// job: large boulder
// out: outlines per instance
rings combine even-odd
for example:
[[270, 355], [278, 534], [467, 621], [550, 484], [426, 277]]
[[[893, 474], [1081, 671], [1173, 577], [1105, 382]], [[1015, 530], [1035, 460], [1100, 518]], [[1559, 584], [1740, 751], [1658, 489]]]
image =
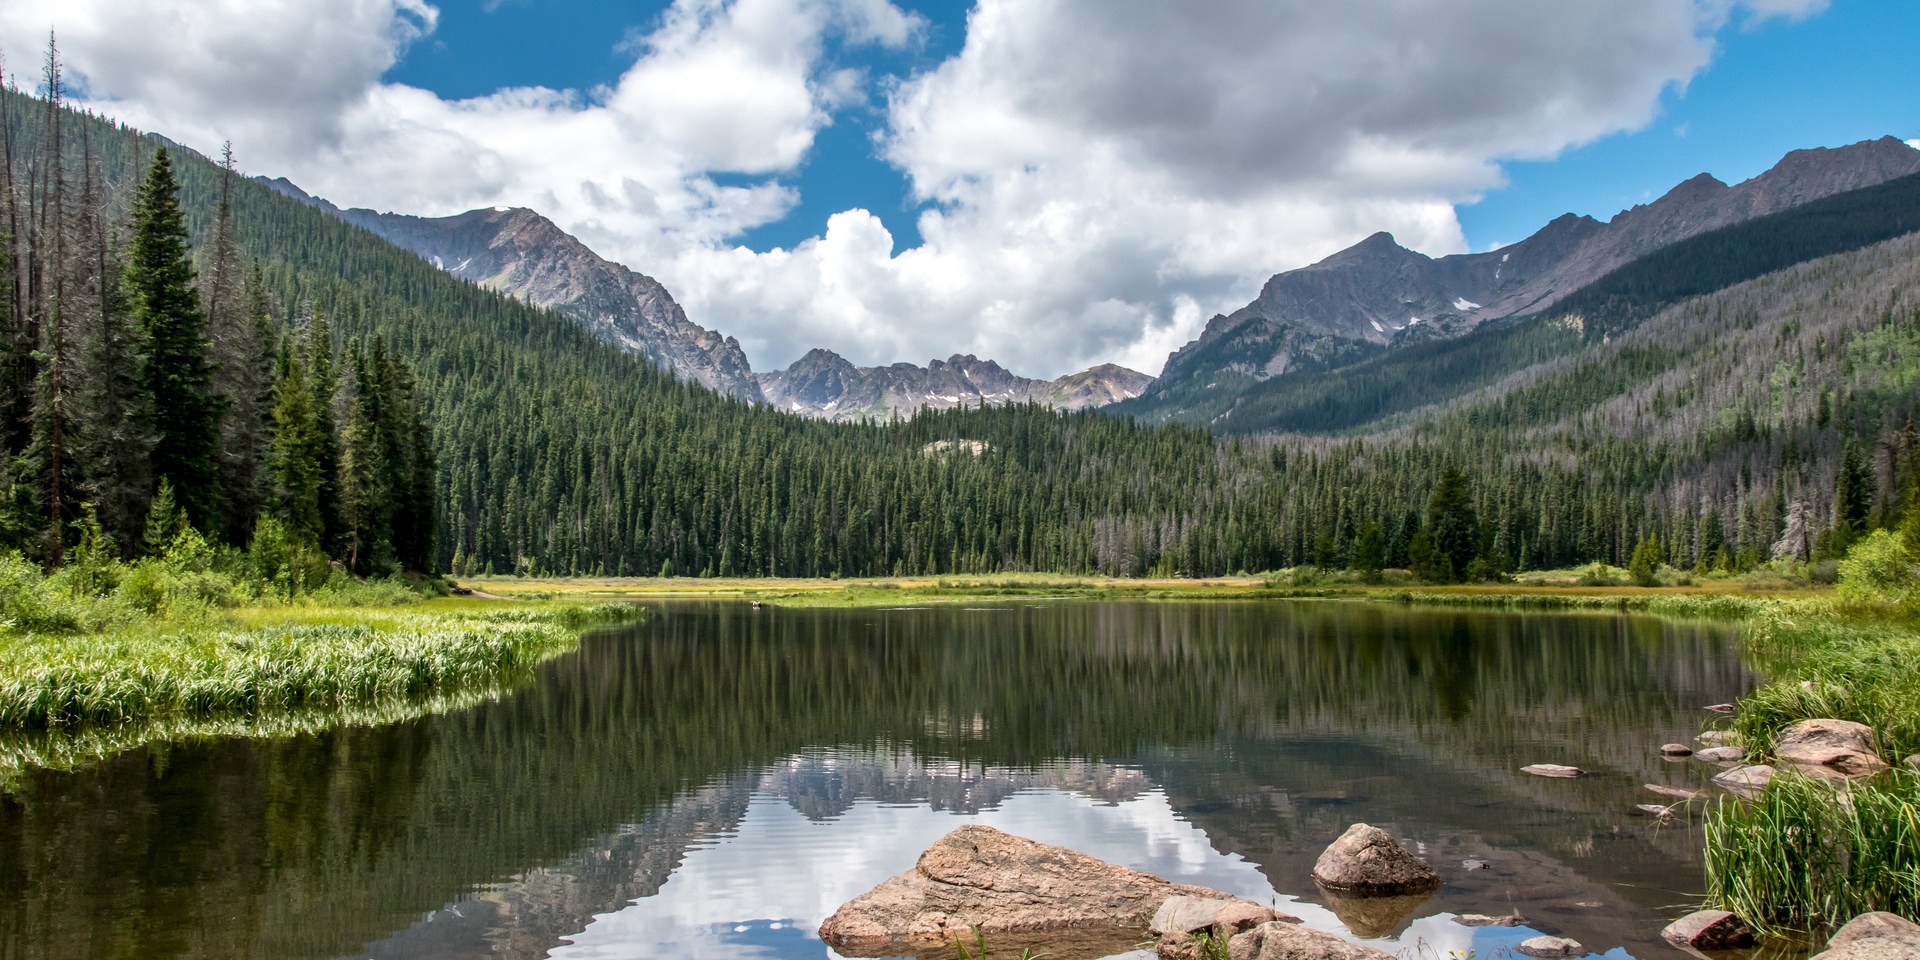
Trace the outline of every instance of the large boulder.
[[898, 956], [984, 937], [991, 946], [1016, 950], [1028, 945], [1061, 960], [1098, 957], [1123, 952], [1145, 939], [1147, 925], [1164, 902], [1175, 895], [1227, 901], [1230, 895], [1204, 888], [1181, 884], [1105, 862], [1063, 847], [1045, 845], [985, 826], [969, 825], [954, 830], [924, 851], [913, 869], [889, 879], [839, 908], [820, 928], [821, 939], [844, 956]]
[[1815, 956], [1812, 960], [1912, 960], [1920, 955], [1920, 925], [1892, 913], [1876, 912], [1861, 915], [1840, 928], [1830, 939], [1825, 951]]
[[1312, 878], [1323, 887], [1350, 895], [1391, 896], [1428, 892], [1442, 885], [1442, 879], [1432, 867], [1406, 850], [1386, 832], [1363, 822], [1352, 826], [1322, 853], [1312, 871]]
[[1797, 722], [1784, 729], [1774, 738], [1773, 751], [1777, 759], [1802, 767], [1832, 769], [1848, 776], [1869, 776], [1887, 768], [1888, 764], [1875, 752], [1873, 728], [1860, 723], [1831, 719], [1810, 719]]
[[1741, 949], [1753, 946], [1755, 942], [1754, 932], [1738, 917], [1730, 912], [1718, 910], [1701, 910], [1673, 922], [1662, 931], [1662, 938], [1677, 947], [1702, 951]]
[[1394, 960], [1392, 955], [1376, 949], [1350, 943], [1335, 935], [1284, 922], [1270, 922], [1238, 935], [1229, 940], [1229, 960]]
[[1861, 914], [1843, 927], [1839, 927], [1830, 941], [1826, 941], [1826, 952], [1815, 954], [1813, 960], [1912, 960], [1920, 955], [1920, 926], [1898, 914]]
[[1299, 918], [1279, 914], [1268, 908], [1244, 899], [1221, 899], [1181, 895], [1170, 897], [1162, 903], [1149, 923], [1148, 932], [1159, 939], [1157, 955], [1161, 960], [1200, 960], [1200, 936], [1210, 936], [1219, 941], [1228, 941], [1234, 936], [1265, 923], [1277, 920], [1292, 923], [1299, 923]]

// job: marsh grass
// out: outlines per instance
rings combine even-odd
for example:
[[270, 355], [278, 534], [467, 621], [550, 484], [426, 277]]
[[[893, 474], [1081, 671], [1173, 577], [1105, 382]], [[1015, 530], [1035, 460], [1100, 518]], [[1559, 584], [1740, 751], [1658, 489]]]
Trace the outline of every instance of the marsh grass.
[[1742, 698], [1733, 726], [1745, 742], [1766, 747], [1784, 727], [1804, 719], [1827, 718], [1856, 721], [1874, 728], [1879, 753], [1897, 766], [1869, 781], [1839, 786], [1783, 769], [1755, 802], [1724, 799], [1708, 812], [1705, 829], [1709, 902], [1738, 914], [1756, 928], [1774, 934], [1819, 936], [1863, 912], [1879, 910], [1920, 917], [1920, 774], [1900, 766], [1901, 758], [1920, 751], [1920, 616], [1909, 606], [1841, 601], [1764, 601], [1746, 619], [1746, 648], [1755, 665], [1774, 680]]
[[1920, 912], [1920, 815], [1920, 776], [1896, 768], [1869, 782], [1842, 788], [1788, 771], [1781, 772], [1758, 800], [1750, 803], [1724, 797], [1706, 818], [1708, 901], [1741, 917], [1758, 930], [1777, 935], [1819, 933], [1869, 911], [1888, 911], [1911, 917]]
[[33, 729], [90, 724], [119, 724], [162, 717], [217, 718], [310, 708], [324, 710], [411, 698], [462, 687], [485, 687], [499, 678], [572, 648], [580, 625], [634, 615], [634, 607], [612, 604], [593, 607], [353, 611], [347, 623], [330, 608], [299, 608], [281, 614], [290, 621], [302, 611], [317, 614], [313, 622], [282, 622], [259, 626], [124, 629], [107, 633], [17, 637], [0, 640], [0, 729]]

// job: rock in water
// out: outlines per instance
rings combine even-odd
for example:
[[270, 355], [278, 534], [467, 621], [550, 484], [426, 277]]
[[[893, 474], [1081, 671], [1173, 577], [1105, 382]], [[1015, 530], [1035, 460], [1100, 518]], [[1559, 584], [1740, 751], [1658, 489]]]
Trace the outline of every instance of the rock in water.
[[1753, 946], [1755, 942], [1754, 933], [1740, 918], [1730, 912], [1718, 910], [1701, 910], [1674, 921], [1661, 931], [1663, 939], [1677, 947], [1702, 951], [1740, 949]]
[[1455, 915], [1451, 920], [1457, 924], [1469, 927], [1516, 927], [1526, 924], [1526, 919], [1520, 915], [1492, 916], [1475, 914]]
[[1534, 764], [1521, 768], [1522, 772], [1537, 776], [1560, 778], [1572, 778], [1581, 776], [1584, 772], [1580, 768], [1556, 764]]
[[1696, 739], [1700, 742], [1709, 746], [1724, 746], [1737, 744], [1739, 737], [1735, 732], [1726, 730], [1709, 730], [1701, 733]]
[[1774, 755], [1781, 760], [1805, 767], [1826, 767], [1851, 776], [1869, 776], [1888, 767], [1875, 751], [1873, 729], [1863, 724], [1833, 719], [1810, 719], [1791, 724], [1776, 736], [1773, 746]]
[[1161, 904], [1149, 924], [1149, 932], [1160, 939], [1156, 955], [1162, 960], [1200, 960], [1199, 935], [1206, 934], [1222, 941], [1267, 922], [1278, 920], [1298, 924], [1299, 918], [1282, 915], [1251, 901], [1240, 899], [1216, 899], [1181, 895], [1170, 897]]
[[1283, 922], [1270, 922], [1238, 935], [1229, 941], [1229, 960], [1393, 960], [1392, 955], [1379, 950], [1350, 943], [1334, 935]]
[[1657, 794], [1677, 798], [1683, 800], [1694, 800], [1703, 799], [1708, 795], [1703, 792], [1690, 789], [1654, 784], [1645, 784], [1645, 789]]
[[1764, 765], [1740, 767], [1726, 771], [1713, 778], [1715, 783], [1736, 794], [1749, 799], [1757, 798], [1774, 777], [1775, 770], [1772, 766]]
[[1313, 879], [1322, 886], [1351, 895], [1390, 896], [1427, 892], [1439, 887], [1443, 881], [1433, 868], [1406, 850], [1390, 836], [1376, 827], [1361, 823], [1352, 826], [1322, 853], [1312, 872]]
[[1675, 743], [1669, 743], [1661, 746], [1660, 751], [1664, 756], [1682, 757], [1692, 755], [1693, 749], [1685, 744]]
[[1920, 955], [1920, 925], [1892, 913], [1876, 912], [1858, 916], [1836, 931], [1828, 942], [1826, 951], [1817, 955], [1812, 960], [1912, 960]]
[[1744, 748], [1736, 746], [1720, 746], [1700, 750], [1693, 754], [1695, 758], [1704, 761], [1716, 763], [1737, 763], [1745, 758], [1747, 752]]
[[1579, 942], [1566, 938], [1551, 936], [1539, 936], [1524, 941], [1516, 947], [1516, 951], [1526, 956], [1551, 960], [1582, 955], [1588, 952]]
[[[1144, 939], [1145, 927], [1167, 898], [1181, 896], [1229, 901], [1229, 894], [1177, 883], [1108, 863], [1066, 848], [1041, 844], [977, 824], [956, 829], [924, 851], [913, 869], [892, 878], [842, 906], [820, 927], [821, 940], [846, 956], [904, 955], [980, 936], [1010, 950], [1029, 945], [1061, 960], [1121, 953]], [[1018, 943], [1006, 941], [1008, 934], [1019, 934]]]

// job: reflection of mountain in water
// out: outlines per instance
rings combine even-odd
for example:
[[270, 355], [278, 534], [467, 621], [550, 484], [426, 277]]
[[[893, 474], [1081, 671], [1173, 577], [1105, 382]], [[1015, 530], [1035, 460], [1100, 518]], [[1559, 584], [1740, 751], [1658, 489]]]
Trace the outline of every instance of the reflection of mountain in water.
[[[1667, 774], [1647, 748], [1698, 728], [1697, 704], [1728, 698], [1747, 681], [1714, 630], [1608, 617], [1509, 616], [1334, 605], [1069, 605], [989, 611], [759, 611], [723, 605], [673, 608], [636, 632], [593, 639], [518, 695], [446, 717], [276, 741], [192, 743], [135, 752], [83, 773], [30, 775], [0, 806], [0, 956], [319, 957], [350, 954], [417, 957], [538, 956], [594, 916], [656, 892], [693, 846], [735, 830], [752, 794], [780, 796], [806, 817], [828, 821], [866, 800], [975, 812], [1023, 789], [1065, 789], [1106, 801], [1126, 800], [1156, 782], [1220, 850], [1246, 855], [1284, 892], [1307, 894], [1299, 862], [1355, 818], [1389, 823], [1445, 852], [1530, 851], [1499, 859], [1479, 894], [1505, 896], [1491, 885], [1596, 892], [1626, 877], [1692, 883], [1694, 838], [1655, 834], [1623, 817], [1639, 780]], [[1533, 759], [1567, 760], [1604, 773], [1587, 781], [1546, 783], [1510, 772]], [[1645, 897], [1607, 902], [1646, 912]]]

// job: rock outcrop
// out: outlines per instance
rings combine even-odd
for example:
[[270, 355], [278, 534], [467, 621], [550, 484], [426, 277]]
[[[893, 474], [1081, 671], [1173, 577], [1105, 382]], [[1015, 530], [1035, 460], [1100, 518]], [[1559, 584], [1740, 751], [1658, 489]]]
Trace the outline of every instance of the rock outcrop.
[[1831, 719], [1808, 719], [1790, 725], [1777, 735], [1772, 746], [1775, 758], [1812, 772], [1821, 773], [1832, 771], [1848, 777], [1870, 776], [1890, 766], [1875, 752], [1873, 728], [1860, 723]]
[[1812, 960], [1913, 960], [1920, 955], [1920, 925], [1892, 913], [1876, 912], [1858, 916], [1839, 929], [1829, 940], [1825, 951], [1815, 956]]
[[1283, 922], [1271, 922], [1236, 936], [1229, 943], [1229, 960], [1393, 960], [1392, 955], [1376, 949], [1350, 943], [1334, 935]]
[[1201, 960], [1201, 936], [1209, 936], [1218, 941], [1228, 941], [1238, 934], [1275, 920], [1290, 923], [1300, 923], [1298, 918], [1277, 914], [1273, 910], [1244, 899], [1222, 900], [1181, 895], [1167, 898], [1149, 923], [1149, 932], [1159, 939], [1157, 954], [1158, 960]]
[[1042, 844], [981, 825], [967, 825], [954, 830], [924, 851], [913, 869], [892, 878], [842, 906], [820, 928], [821, 939], [840, 953], [852, 956], [898, 955], [970, 941], [978, 934], [1000, 948], [1016, 950], [1026, 946], [1062, 959], [1098, 957], [1125, 951], [1145, 939], [1146, 927], [1164, 903], [1174, 896], [1231, 901], [1227, 893], [1181, 884], [1112, 864], [1066, 848]]
[[1705, 951], [1740, 949], [1752, 946], [1755, 941], [1754, 932], [1737, 915], [1721, 910], [1701, 910], [1676, 920], [1663, 929], [1661, 937], [1678, 948]]
[[932, 360], [924, 367], [905, 362], [879, 367], [860, 367], [826, 349], [813, 349], [785, 370], [760, 373], [756, 378], [767, 403], [775, 408], [816, 418], [833, 420], [880, 419], [911, 415], [915, 410], [1033, 402], [1060, 409], [1072, 410], [1102, 406], [1139, 395], [1154, 378], [1117, 365], [1105, 364], [1048, 382], [1017, 376], [993, 361], [957, 354], [945, 360]]
[[1442, 879], [1432, 867], [1409, 852], [1383, 830], [1360, 822], [1352, 826], [1322, 853], [1312, 871], [1312, 878], [1321, 886], [1344, 894], [1366, 896], [1397, 896], [1430, 892], [1442, 885]]

